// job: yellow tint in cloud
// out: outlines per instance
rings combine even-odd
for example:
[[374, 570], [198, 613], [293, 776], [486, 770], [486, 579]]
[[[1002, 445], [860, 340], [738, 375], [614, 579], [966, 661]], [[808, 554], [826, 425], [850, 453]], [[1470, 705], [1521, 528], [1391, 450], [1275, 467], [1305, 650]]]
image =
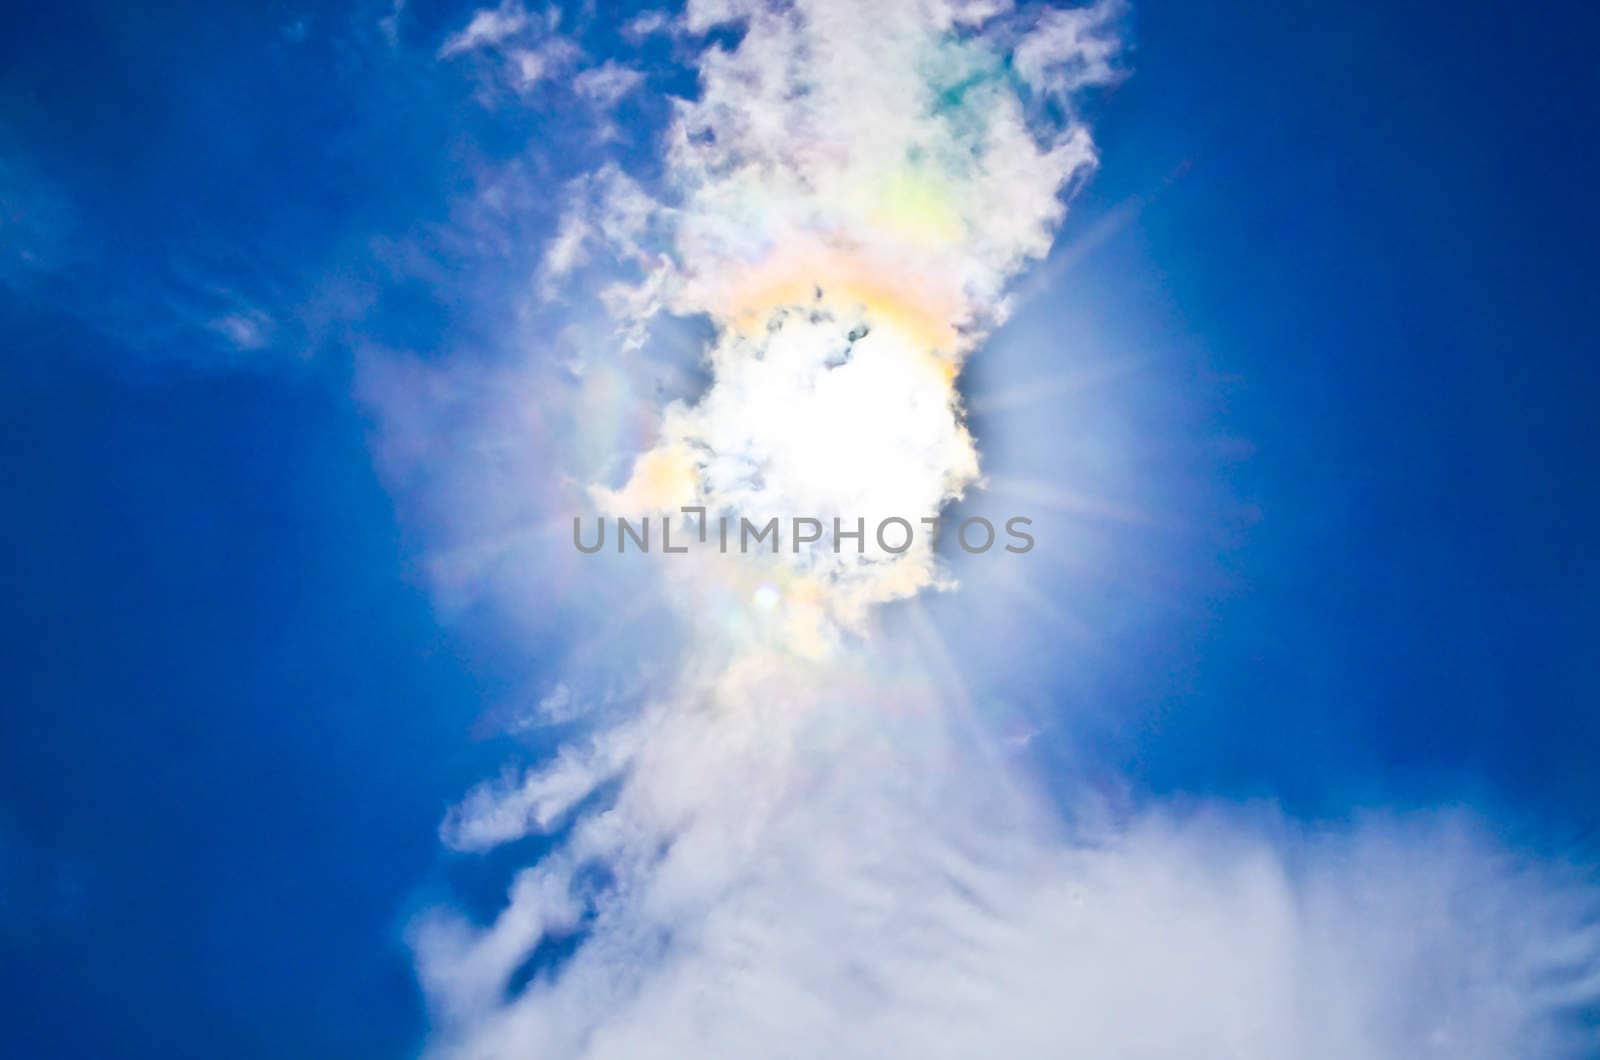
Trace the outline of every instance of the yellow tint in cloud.
[[958, 245], [966, 238], [965, 223], [949, 188], [944, 181], [923, 169], [907, 165], [894, 173], [884, 181], [870, 219], [876, 229], [900, 240], [924, 246], [939, 247]]
[[699, 489], [699, 476], [693, 453], [683, 444], [671, 444], [652, 448], [639, 456], [625, 485], [619, 491], [597, 486], [591, 488], [591, 496], [599, 510], [606, 514], [627, 517], [652, 513], [675, 511], [683, 506], [695, 504]]
[[754, 335], [766, 328], [775, 311], [785, 307], [816, 308], [844, 318], [858, 316], [870, 327], [892, 327], [913, 345], [950, 364], [949, 378], [954, 378], [954, 367], [970, 341], [960, 330], [965, 302], [949, 281], [918, 267], [909, 255], [871, 255], [858, 251], [819, 248], [815, 252], [779, 254], [742, 271], [718, 293], [713, 314], [741, 334]]

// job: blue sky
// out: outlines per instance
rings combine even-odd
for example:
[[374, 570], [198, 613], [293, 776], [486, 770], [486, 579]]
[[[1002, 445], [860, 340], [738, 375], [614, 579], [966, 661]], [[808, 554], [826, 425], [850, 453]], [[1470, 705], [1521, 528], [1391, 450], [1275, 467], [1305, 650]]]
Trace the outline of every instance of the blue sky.
[[[612, 112], [613, 138], [570, 99], [518, 98], [483, 66], [438, 55], [473, 9], [419, 4], [321, 10], [277, 3], [253, 15], [206, 6], [19, 10], [0, 46], [0, 320], [10, 380], [2, 395], [5, 708], [0, 714], [0, 970], [19, 1056], [409, 1056], [429, 1033], [407, 925], [438, 902], [487, 919], [542, 838], [481, 858], [440, 849], [444, 810], [506, 761], [541, 761], [553, 745], [505, 731], [504, 712], [561, 681], [585, 587], [551, 583], [528, 610], [439, 588], [435, 546], [454, 540], [447, 471], [397, 467], [371, 363], [392, 352], [425, 367], [471, 358], [504, 366], [535, 326], [520, 316], [569, 180], [610, 158], [649, 174], [668, 93], [696, 90], [666, 42], [626, 43], [623, 15], [567, 16], [586, 55], [641, 64], [648, 80]], [[1101, 163], [1075, 198], [1036, 286], [965, 376], [974, 432], [995, 474], [1090, 482], [1111, 510], [1075, 522], [1104, 569], [1040, 582], [1065, 615], [961, 647], [982, 708], [1029, 733], [1024, 767], [1063, 797], [1086, 776], [1132, 800], [1271, 802], [1298, 823], [1464, 805], [1498, 841], [1551, 858], [1593, 863], [1600, 749], [1594, 399], [1600, 388], [1590, 282], [1600, 265], [1594, 11], [1567, 4], [1524, 16], [1488, 5], [1382, 8], [1141, 3], [1125, 15], [1127, 77], [1084, 102]], [[983, 403], [1071, 358], [1108, 367], [1100, 380], [1002, 416]], [[937, 622], [1004, 621], [976, 569], [966, 590], [929, 603]]]

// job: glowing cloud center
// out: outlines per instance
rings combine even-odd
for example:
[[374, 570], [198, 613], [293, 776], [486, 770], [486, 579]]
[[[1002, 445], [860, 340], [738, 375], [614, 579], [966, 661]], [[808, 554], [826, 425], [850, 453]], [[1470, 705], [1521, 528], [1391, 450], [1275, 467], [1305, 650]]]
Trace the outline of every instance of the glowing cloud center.
[[[620, 517], [662, 516], [688, 505], [735, 517], [922, 521], [978, 480], [978, 460], [955, 385], [962, 361], [989, 327], [1005, 317], [1005, 283], [1027, 260], [1043, 255], [1062, 212], [1061, 192], [1094, 161], [1088, 137], [1075, 122], [1030, 122], [1026, 104], [1086, 80], [1051, 81], [1062, 68], [1108, 72], [1098, 34], [1106, 8], [1054, 12], [1076, 28], [1058, 47], [1036, 47], [1031, 82], [979, 28], [995, 13], [991, 5], [929, 2], [879, 6], [823, 0], [781, 9], [757, 5], [690, 5], [690, 29], [742, 17], [748, 28], [738, 49], [708, 51], [702, 62], [702, 96], [680, 104], [669, 138], [668, 200], [652, 211], [669, 235], [656, 258], [635, 244], [635, 259], [649, 271], [629, 296], [612, 291], [612, 304], [709, 316], [719, 336], [708, 356], [714, 381], [698, 402], [667, 407], [655, 442], [620, 488], [592, 491], [600, 510]], [[869, 534], [862, 554], [837, 552], [830, 539], [760, 561], [769, 570], [718, 574], [767, 587], [763, 605], [783, 617], [791, 645], [813, 652], [836, 626], [858, 627], [869, 605], [914, 594], [940, 581], [929, 534], [919, 534], [906, 552], [887, 551]], [[615, 194], [601, 204], [613, 216], [638, 215], [636, 187], [630, 204]]]

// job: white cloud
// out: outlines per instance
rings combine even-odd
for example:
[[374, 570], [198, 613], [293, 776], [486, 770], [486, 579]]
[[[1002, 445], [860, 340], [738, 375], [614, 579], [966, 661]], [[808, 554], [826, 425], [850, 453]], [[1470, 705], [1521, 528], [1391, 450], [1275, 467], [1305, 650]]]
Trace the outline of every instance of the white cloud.
[[672, 25], [672, 18], [666, 12], [658, 10], [649, 10], [641, 13], [625, 25], [622, 31], [625, 38], [636, 43], [656, 34], [668, 31]]
[[475, 13], [465, 28], [447, 39], [438, 52], [440, 59], [451, 58], [492, 45], [496, 45], [524, 31], [532, 24], [528, 13], [517, 0], [504, 0], [498, 8], [481, 10]]
[[572, 721], [586, 713], [588, 707], [578, 696], [569, 685], [563, 682], [558, 684], [539, 701], [536, 716], [541, 724], [550, 725], [562, 724]]
[[[615, 291], [611, 297], [624, 308], [616, 310], [618, 332], [639, 331], [648, 318], [661, 308], [660, 287], [666, 279], [658, 274], [664, 255], [653, 244], [657, 232], [668, 212], [632, 178], [609, 162], [596, 172], [576, 179], [565, 190], [566, 205], [545, 248], [539, 268], [539, 289], [546, 302], [559, 297], [566, 282], [597, 253], [603, 253], [608, 269], [601, 289]], [[626, 269], [633, 283], [618, 278], [617, 270]]]
[[581, 52], [575, 44], [561, 37], [554, 37], [530, 47], [508, 49], [507, 56], [512, 82], [519, 90], [526, 91], [571, 69], [581, 58]]
[[586, 70], [574, 77], [573, 88], [577, 94], [604, 108], [613, 107], [626, 95], [642, 84], [644, 77], [642, 72], [611, 60]]
[[[1462, 815], [1375, 816], [1340, 829], [1299, 829], [1265, 810], [1108, 807], [1087, 796], [1063, 819], [977, 721], [936, 658], [870, 633], [872, 605], [946, 583], [929, 550], [848, 558], [812, 550], [745, 562], [696, 553], [658, 566], [688, 650], [635, 716], [585, 734], [543, 767], [479, 787], [447, 816], [441, 835], [454, 848], [479, 851], [532, 834], [554, 837], [488, 926], [437, 910], [414, 928], [419, 973], [437, 1018], [436, 1054], [464, 1057], [901, 1056], [1368, 1058], [1559, 1056], [1582, 1048], [1561, 1014], [1600, 995], [1590, 896], [1562, 867], [1504, 850]], [[1115, 76], [1114, 4], [1044, 14], [999, 3], [692, 0], [683, 18], [689, 33], [743, 19], [740, 43], [699, 54], [700, 93], [678, 104], [666, 140], [663, 177], [649, 186], [610, 165], [574, 183], [538, 276], [542, 291], [590, 290], [609, 313], [608, 331], [569, 324], [585, 345], [566, 384], [402, 366], [377, 369], [367, 383], [386, 414], [389, 460], [427, 468], [439, 435], [460, 431], [462, 452], [492, 452], [491, 470], [467, 482], [435, 461], [429, 485], [451, 546], [442, 585], [494, 585], [540, 609], [554, 596], [577, 602], [564, 615], [612, 619], [599, 565], [523, 569], [540, 548], [560, 549], [581, 487], [605, 510], [648, 514], [690, 503], [741, 514], [931, 515], [978, 480], [979, 464], [954, 382], [963, 362], [1004, 314], [1012, 279], [1049, 249], [1067, 190], [1095, 164], [1094, 148], [1067, 95]], [[707, 322], [709, 385], [659, 411], [642, 445], [632, 430], [651, 400], [638, 372], [645, 324], [662, 311]], [[576, 451], [638, 457], [624, 476], [602, 457], [565, 476], [558, 499], [517, 492]], [[634, 642], [593, 633], [594, 649], [627, 664]], [[1054, 94], [1068, 116], [1048, 126], [1027, 97]], [[441, 427], [416, 395], [436, 389], [450, 412]], [[577, 942], [561, 963], [541, 964], [559, 939]]]
[[1086, 85], [1107, 83], [1116, 77], [1115, 61], [1120, 50], [1120, 43], [1109, 21], [1122, 10], [1121, 2], [1107, 2], [1089, 8], [1053, 9], [1045, 12], [1032, 32], [1018, 45], [1015, 55], [1015, 69], [1033, 89], [1061, 96], [1074, 92]]
[[555, 298], [557, 291], [557, 285], [585, 261], [588, 253], [586, 243], [593, 238], [593, 230], [585, 218], [577, 211], [567, 211], [558, 223], [555, 234], [547, 246], [541, 265], [541, 286], [546, 299]]
[[597, 737], [588, 747], [563, 749], [554, 763], [519, 780], [509, 775], [477, 789], [447, 817], [440, 834], [447, 845], [459, 850], [484, 850], [531, 833], [547, 831], [601, 783], [616, 776], [626, 765], [635, 752], [636, 734], [630, 730], [620, 730]]
[[[519, 95], [527, 95], [583, 64], [584, 54], [575, 41], [559, 33], [560, 10], [552, 6], [542, 18], [532, 15], [516, 0], [505, 0], [500, 7], [478, 10], [463, 29], [448, 38], [438, 51], [438, 59], [445, 60], [481, 53], [485, 58], [479, 69], [486, 69], [491, 83], [507, 87]], [[489, 104], [493, 97], [485, 96], [484, 101]]]
[[210, 323], [210, 328], [238, 350], [249, 352], [262, 349], [270, 343], [273, 329], [273, 322], [270, 316], [260, 310], [248, 309], [218, 317]]
[[[976, 735], [945, 715], [938, 690], [895, 681], [878, 701], [863, 701], [849, 679], [746, 663], [623, 729], [635, 760], [614, 803], [576, 823], [571, 840], [537, 869], [539, 886], [520, 885], [496, 923], [480, 932], [448, 917], [430, 922], [457, 942], [449, 954], [429, 953], [425, 972], [442, 1011], [438, 1052], [460, 1057], [551, 1056], [1189, 1056], [1370, 1058], [1561, 1056], [1581, 1040], [1563, 1037], [1555, 1016], [1596, 996], [1594, 905], [1563, 871], [1511, 856], [1459, 815], [1374, 818], [1341, 830], [1298, 830], [1270, 813], [1208, 808], [1109, 815], [1089, 802], [1070, 824], [1056, 824]], [[524, 927], [554, 922], [565, 935], [582, 919], [587, 933], [570, 964], [503, 1001], [505, 982], [547, 935]], [[614, 771], [564, 758], [544, 778], [568, 807]], [[609, 889], [586, 890], [581, 870], [598, 864], [615, 877]], [[509, 935], [520, 939], [517, 959], [506, 954]]]

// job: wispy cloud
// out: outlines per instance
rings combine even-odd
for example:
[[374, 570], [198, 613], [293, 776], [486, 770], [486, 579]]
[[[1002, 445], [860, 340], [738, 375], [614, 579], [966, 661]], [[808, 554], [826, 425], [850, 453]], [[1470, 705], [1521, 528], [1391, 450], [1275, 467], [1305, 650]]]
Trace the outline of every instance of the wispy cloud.
[[497, 82], [520, 95], [531, 93], [583, 64], [584, 54], [576, 42], [560, 32], [561, 14], [559, 8], [552, 6], [542, 15], [533, 15], [514, 0], [507, 0], [498, 7], [477, 11], [464, 28], [446, 39], [436, 56], [444, 62], [477, 56], [491, 83]]
[[243, 312], [230, 313], [211, 321], [211, 328], [226, 339], [236, 348], [242, 351], [252, 351], [261, 349], [269, 343], [273, 325], [272, 319], [261, 310], [248, 310]]
[[515, 0], [506, 0], [498, 8], [481, 10], [475, 13], [465, 28], [449, 37], [440, 48], [438, 54], [443, 60], [500, 43], [526, 30], [533, 22], [527, 11]]
[[644, 79], [642, 72], [614, 61], [609, 60], [599, 66], [583, 71], [573, 81], [574, 92], [603, 107], [613, 107], [621, 98], [641, 85]]
[[[475, 852], [538, 835], [540, 850], [488, 925], [437, 909], [412, 925], [418, 970], [437, 1019], [436, 1053], [455, 1056], [1013, 1056], [1476, 1057], [1579, 1055], [1590, 1044], [1571, 1015], [1600, 996], [1593, 898], [1578, 869], [1506, 849], [1463, 813], [1374, 814], [1342, 827], [1300, 827], [1267, 809], [1047, 800], [965, 700], [954, 648], [884, 637], [875, 609], [951, 583], [931, 548], [843, 557], [812, 549], [738, 561], [696, 555], [652, 569], [568, 565], [564, 518], [584, 504], [639, 517], [701, 504], [712, 512], [933, 515], [982, 477], [955, 379], [1008, 311], [1016, 279], [1049, 251], [1069, 193], [1097, 161], [1076, 94], [1120, 77], [1120, 4], [1061, 10], [987, 2], [692, 0], [677, 21], [652, 21], [634, 36], [669, 30], [694, 53], [699, 92], [676, 103], [653, 165], [634, 175], [612, 162], [570, 183], [535, 277], [539, 312], [557, 314], [577, 350], [558, 373], [547, 357], [474, 373], [386, 360], [365, 373], [395, 479], [423, 467], [451, 561], [441, 591], [478, 586], [539, 607], [565, 591], [564, 625], [593, 623], [561, 684], [671, 641], [676, 669], [651, 676], [632, 716], [588, 726], [547, 764], [481, 785], [447, 816], [440, 835], [451, 848]], [[664, 320], [710, 375], [676, 401], [638, 384]], [[503, 52], [530, 27], [521, 7], [480, 12], [458, 37]], [[628, 632], [603, 578], [659, 592], [663, 624]], [[735, 22], [737, 44], [702, 36]]]
[[246, 279], [225, 265], [176, 258], [120, 275], [98, 241], [93, 239], [70, 194], [15, 159], [0, 161], [0, 281], [36, 305], [51, 307], [107, 334], [127, 349], [165, 358], [173, 347], [215, 356], [218, 364], [237, 366], [272, 348], [285, 329], [258, 301], [272, 298], [272, 290], [243, 294], [235, 286]]

